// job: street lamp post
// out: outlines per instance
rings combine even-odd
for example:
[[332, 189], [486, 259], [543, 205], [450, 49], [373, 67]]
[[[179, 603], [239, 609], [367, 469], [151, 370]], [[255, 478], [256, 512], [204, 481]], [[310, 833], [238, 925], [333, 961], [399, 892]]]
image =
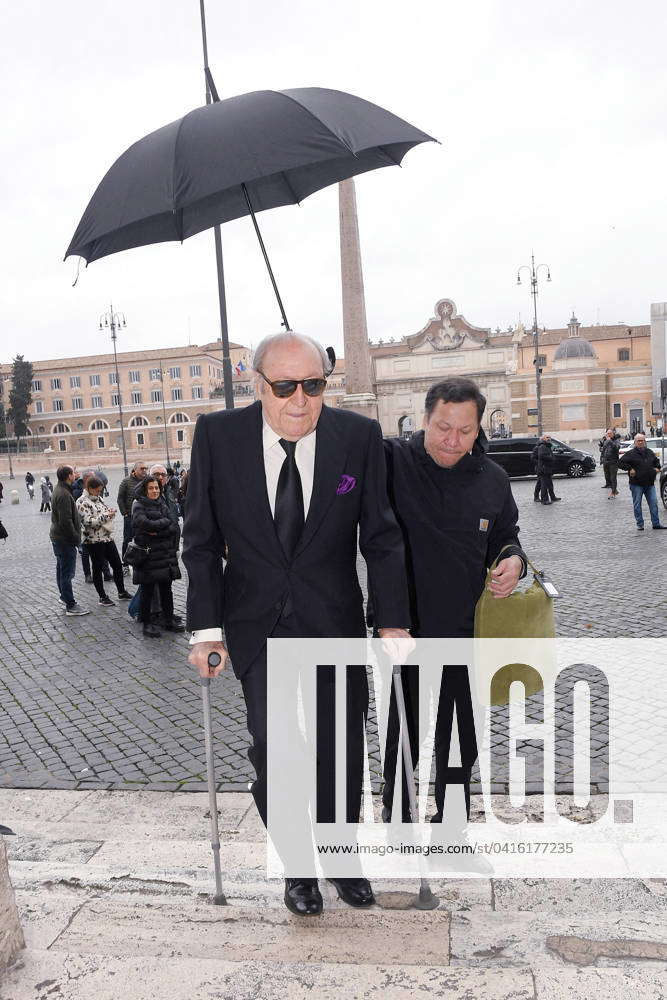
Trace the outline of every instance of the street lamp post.
[[111, 303], [109, 312], [103, 314], [100, 318], [99, 327], [101, 331], [105, 328], [110, 328], [114, 355], [114, 363], [120, 423], [124, 468], [124, 474], [127, 479], [129, 474], [124, 433], [122, 403], [122, 398], [118, 367], [116, 340], [116, 329], [119, 327], [125, 328], [127, 324], [124, 314], [115, 312]]
[[525, 269], [529, 271], [531, 284], [531, 293], [533, 300], [534, 321], [533, 326], [534, 352], [534, 359], [536, 386], [536, 400], [538, 424], [538, 437], [542, 436], [543, 430], [541, 384], [541, 377], [542, 371], [539, 361], [539, 333], [537, 317], [538, 273], [541, 266], [547, 269], [547, 282], [551, 281], [550, 268], [545, 264], [535, 265], [534, 253], [531, 253], [531, 265], [522, 265], [517, 271], [517, 284], [521, 285], [521, 270]]
[[165, 437], [166, 456], [167, 468], [171, 466], [169, 453], [168, 436], [168, 428], [167, 423], [165, 402], [164, 383], [164, 373], [162, 367], [159, 367], [161, 387], [161, 393], [163, 416], [163, 421]]

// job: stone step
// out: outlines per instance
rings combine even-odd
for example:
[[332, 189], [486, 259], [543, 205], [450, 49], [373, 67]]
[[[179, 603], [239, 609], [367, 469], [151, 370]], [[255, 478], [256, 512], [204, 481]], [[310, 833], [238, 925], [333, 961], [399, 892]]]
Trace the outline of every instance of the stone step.
[[[112, 954], [37, 950], [28, 952], [6, 975], [3, 981], [2, 1000], [34, 1000], [51, 996], [60, 1000], [118, 1000], [121, 996], [139, 1000], [233, 1000], [361, 1000], [409, 1000], [441, 996], [453, 1000], [483, 997], [487, 1000], [535, 1000], [533, 978], [529, 968], [492, 970], [451, 969], [445, 966], [424, 967], [386, 964], [317, 963], [285, 961], [279, 964], [244, 959], [238, 963], [220, 957], [208, 955], [205, 961], [191, 957], [120, 956]], [[592, 994], [588, 992], [567, 994], [575, 1000], [589, 1000]], [[641, 993], [642, 1000], [658, 1000], [658, 994], [647, 991]], [[556, 994], [544, 993], [544, 1000], [555, 1000]]]

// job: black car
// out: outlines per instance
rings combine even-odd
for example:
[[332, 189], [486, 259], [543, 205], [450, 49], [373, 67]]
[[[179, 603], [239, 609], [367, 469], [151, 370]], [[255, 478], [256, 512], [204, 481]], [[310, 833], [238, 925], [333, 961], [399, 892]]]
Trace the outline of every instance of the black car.
[[[540, 441], [539, 437], [513, 437], [502, 439], [493, 439], [489, 441], [488, 456], [505, 470], [510, 477], [532, 476], [536, 474], [536, 468], [531, 458], [533, 450]], [[554, 474], [565, 474], [571, 477], [581, 477], [594, 471], [597, 465], [593, 457], [566, 444], [552, 437], [551, 441], [554, 460]]]
[[664, 507], [667, 508], [667, 462], [660, 472], [659, 485], [659, 491]]

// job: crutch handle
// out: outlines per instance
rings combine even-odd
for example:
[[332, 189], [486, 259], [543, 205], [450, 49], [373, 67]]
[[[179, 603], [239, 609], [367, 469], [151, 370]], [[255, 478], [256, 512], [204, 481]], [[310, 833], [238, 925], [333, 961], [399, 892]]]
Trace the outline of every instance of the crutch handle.
[[221, 661], [221, 657], [219, 653], [212, 651], [208, 656], [207, 662], [209, 666], [214, 668], [218, 666]]

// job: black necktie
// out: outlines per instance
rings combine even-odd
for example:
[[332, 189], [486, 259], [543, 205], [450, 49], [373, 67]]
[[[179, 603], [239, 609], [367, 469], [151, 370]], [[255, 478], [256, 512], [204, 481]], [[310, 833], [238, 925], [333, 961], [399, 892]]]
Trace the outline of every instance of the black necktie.
[[303, 530], [304, 524], [304, 506], [301, 480], [295, 457], [296, 442], [292, 442], [281, 439], [278, 441], [286, 454], [279, 476], [276, 495], [274, 521], [279, 540], [287, 557], [291, 557]]

